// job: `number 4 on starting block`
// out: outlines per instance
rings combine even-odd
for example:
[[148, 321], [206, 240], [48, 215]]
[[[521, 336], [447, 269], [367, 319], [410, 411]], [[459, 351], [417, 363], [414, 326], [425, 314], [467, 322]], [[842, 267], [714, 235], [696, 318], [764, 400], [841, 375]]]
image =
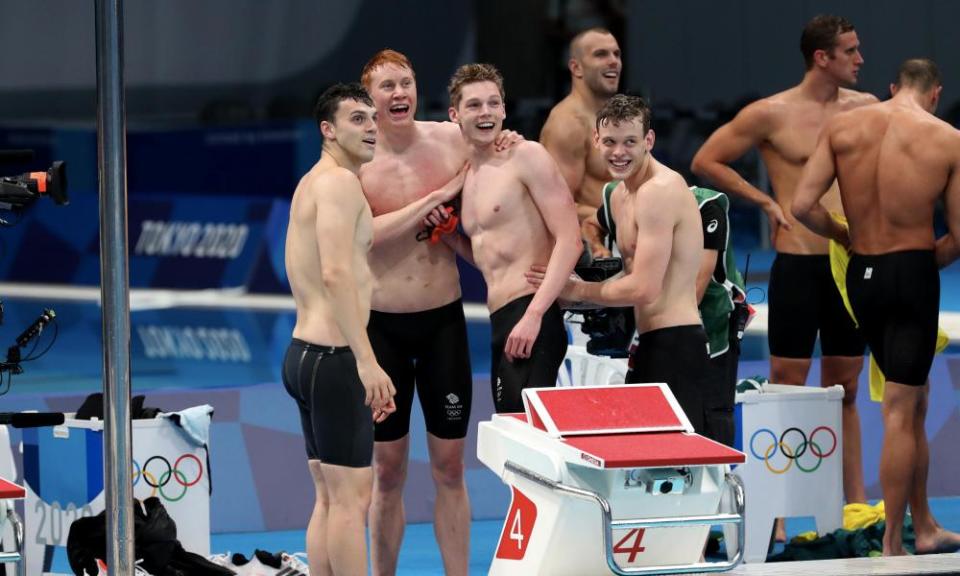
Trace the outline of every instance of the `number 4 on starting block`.
[[514, 486], [511, 504], [501, 535], [496, 553], [496, 558], [512, 560], [521, 560], [524, 556], [536, 521], [537, 513], [536, 504]]
[[[627, 561], [629, 564], [635, 562], [637, 554], [645, 551], [645, 547], [641, 545], [642, 540], [646, 529], [640, 528], [630, 530], [613, 548], [613, 552], [617, 554], [629, 554]], [[632, 546], [623, 546], [633, 537]]]

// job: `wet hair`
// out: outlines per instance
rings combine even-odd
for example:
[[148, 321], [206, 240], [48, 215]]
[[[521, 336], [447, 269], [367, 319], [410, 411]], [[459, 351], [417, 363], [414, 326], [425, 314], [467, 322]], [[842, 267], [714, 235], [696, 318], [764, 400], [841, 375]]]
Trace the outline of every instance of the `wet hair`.
[[613, 36], [613, 33], [608, 29], [601, 27], [592, 27], [578, 32], [571, 40], [568, 47], [569, 53], [569, 57], [578, 59], [583, 56], [580, 44], [584, 37], [590, 33], [594, 33]]
[[642, 97], [622, 94], [617, 94], [610, 98], [597, 113], [596, 120], [597, 131], [602, 125], [618, 124], [622, 122], [629, 122], [639, 117], [644, 134], [651, 129], [652, 110], [647, 102]]
[[358, 83], [355, 82], [351, 83], [338, 83], [326, 89], [319, 97], [314, 108], [314, 117], [318, 128], [323, 121], [332, 123], [337, 112], [341, 102], [345, 100], [353, 100], [370, 106], [374, 106], [373, 102], [366, 90]]
[[365, 64], [361, 72], [360, 80], [364, 87], [369, 89], [371, 86], [373, 72], [380, 67], [391, 64], [400, 67], [404, 67], [410, 70], [411, 74], [415, 77], [412, 65], [407, 56], [397, 51], [388, 48], [379, 51]]
[[800, 41], [800, 49], [804, 59], [807, 71], [814, 66], [814, 53], [818, 50], [823, 50], [830, 54], [838, 43], [838, 35], [854, 31], [854, 25], [843, 17], [831, 15], [818, 15], [809, 21], [803, 28]]
[[462, 89], [465, 85], [475, 83], [487, 81], [493, 82], [498, 88], [501, 98], [505, 98], [505, 94], [503, 86], [503, 79], [501, 74], [496, 67], [490, 64], [475, 63], [460, 66], [452, 76], [448, 85], [448, 90], [450, 101], [450, 106], [454, 108], [458, 107], [462, 97]]
[[915, 89], [922, 93], [927, 93], [932, 89], [941, 85], [941, 77], [937, 64], [931, 60], [923, 58], [915, 58], [904, 61], [899, 68], [895, 84], [899, 88], [906, 87], [910, 87]]

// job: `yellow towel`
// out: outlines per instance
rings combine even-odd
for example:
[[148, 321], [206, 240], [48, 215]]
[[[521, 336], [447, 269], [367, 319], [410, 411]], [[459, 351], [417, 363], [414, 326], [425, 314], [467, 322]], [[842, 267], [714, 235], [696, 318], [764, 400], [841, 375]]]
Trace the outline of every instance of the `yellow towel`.
[[[845, 308], [856, 325], [858, 323], [851, 307], [846, 289], [846, 276], [850, 255], [847, 249], [833, 240], [829, 241], [829, 254], [833, 278], [842, 298]], [[883, 397], [885, 378], [871, 352], [869, 359], [869, 377], [870, 399], [876, 402], [881, 402]], [[942, 352], [949, 343], [949, 337], [942, 327], [938, 327], [936, 353]], [[843, 226], [847, 228], [847, 222], [844, 216], [832, 212], [832, 217]]]
[[885, 510], [884, 501], [880, 500], [876, 505], [872, 505], [864, 503], [854, 503], [845, 505], [843, 509], [843, 528], [847, 530], [855, 530], [865, 528], [878, 522], [885, 520]]
[[[872, 505], [864, 503], [856, 503], [848, 504], [843, 507], [843, 515], [842, 528], [846, 530], [856, 530], [865, 528], [881, 521], [885, 521], [885, 510], [884, 501], [880, 500], [876, 505]], [[819, 535], [814, 531], [808, 531], [799, 534], [791, 539], [791, 543], [799, 543], [812, 541], [817, 539]]]

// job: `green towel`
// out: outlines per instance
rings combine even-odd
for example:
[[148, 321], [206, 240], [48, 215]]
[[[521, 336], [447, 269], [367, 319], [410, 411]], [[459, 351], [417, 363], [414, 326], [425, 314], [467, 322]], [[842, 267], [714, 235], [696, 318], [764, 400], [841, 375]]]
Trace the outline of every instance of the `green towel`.
[[740, 379], [736, 387], [736, 391], [740, 393], [755, 390], [762, 393], [762, 386], [768, 383], [768, 379], [760, 375], [756, 375], [749, 378]]
[[[787, 543], [782, 553], [768, 557], [767, 562], [815, 560], [878, 556], [882, 554], [882, 542], [885, 529], [885, 522], [880, 522], [855, 530], [838, 529], [832, 533], [807, 542]], [[903, 537], [904, 547], [911, 555], [915, 550], [915, 536], [911, 518], [907, 516], [904, 522]]]

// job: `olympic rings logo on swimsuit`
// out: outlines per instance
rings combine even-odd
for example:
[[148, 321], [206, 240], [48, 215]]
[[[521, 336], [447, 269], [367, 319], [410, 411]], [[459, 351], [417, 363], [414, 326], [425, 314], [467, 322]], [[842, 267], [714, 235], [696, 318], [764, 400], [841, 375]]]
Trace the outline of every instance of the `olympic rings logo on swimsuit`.
[[[756, 459], [764, 461], [765, 465], [769, 471], [775, 474], [785, 474], [795, 463], [800, 472], [811, 473], [817, 470], [824, 459], [829, 457], [836, 451], [838, 444], [836, 433], [830, 427], [820, 426], [812, 430], [808, 438], [807, 434], [797, 427], [791, 427], [784, 430], [778, 438], [774, 432], [768, 428], [759, 428], [752, 435], [750, 441], [750, 452]], [[769, 435], [771, 443], [758, 453], [756, 442], [761, 433]], [[779, 451], [785, 458], [786, 464], [779, 468], [770, 463]], [[802, 463], [801, 458], [808, 453], [817, 459], [814, 465], [806, 465]], [[823, 449], [826, 445], [826, 438], [822, 434], [826, 434], [832, 442], [828, 451]], [[787, 441], [794, 438], [798, 438], [796, 442], [792, 444]], [[823, 446], [817, 442], [817, 438], [824, 442]], [[818, 438], [818, 433], [822, 433]]]
[[[135, 468], [133, 475], [133, 487], [137, 486], [141, 479], [145, 484], [151, 488], [151, 497], [159, 494], [165, 501], [174, 502], [182, 499], [189, 488], [199, 483], [203, 476], [203, 465], [200, 459], [194, 454], [184, 453], [176, 459], [172, 466], [167, 458], [159, 455], [155, 455], [146, 460], [142, 467], [136, 459], [132, 461]], [[193, 460], [196, 467], [194, 472], [188, 466], [186, 471], [191, 472], [192, 478], [188, 478], [187, 472], [182, 471], [181, 466], [186, 460]], [[182, 488], [178, 493], [169, 494], [164, 490], [172, 482]], [[155, 472], [160, 472], [159, 476]]]

